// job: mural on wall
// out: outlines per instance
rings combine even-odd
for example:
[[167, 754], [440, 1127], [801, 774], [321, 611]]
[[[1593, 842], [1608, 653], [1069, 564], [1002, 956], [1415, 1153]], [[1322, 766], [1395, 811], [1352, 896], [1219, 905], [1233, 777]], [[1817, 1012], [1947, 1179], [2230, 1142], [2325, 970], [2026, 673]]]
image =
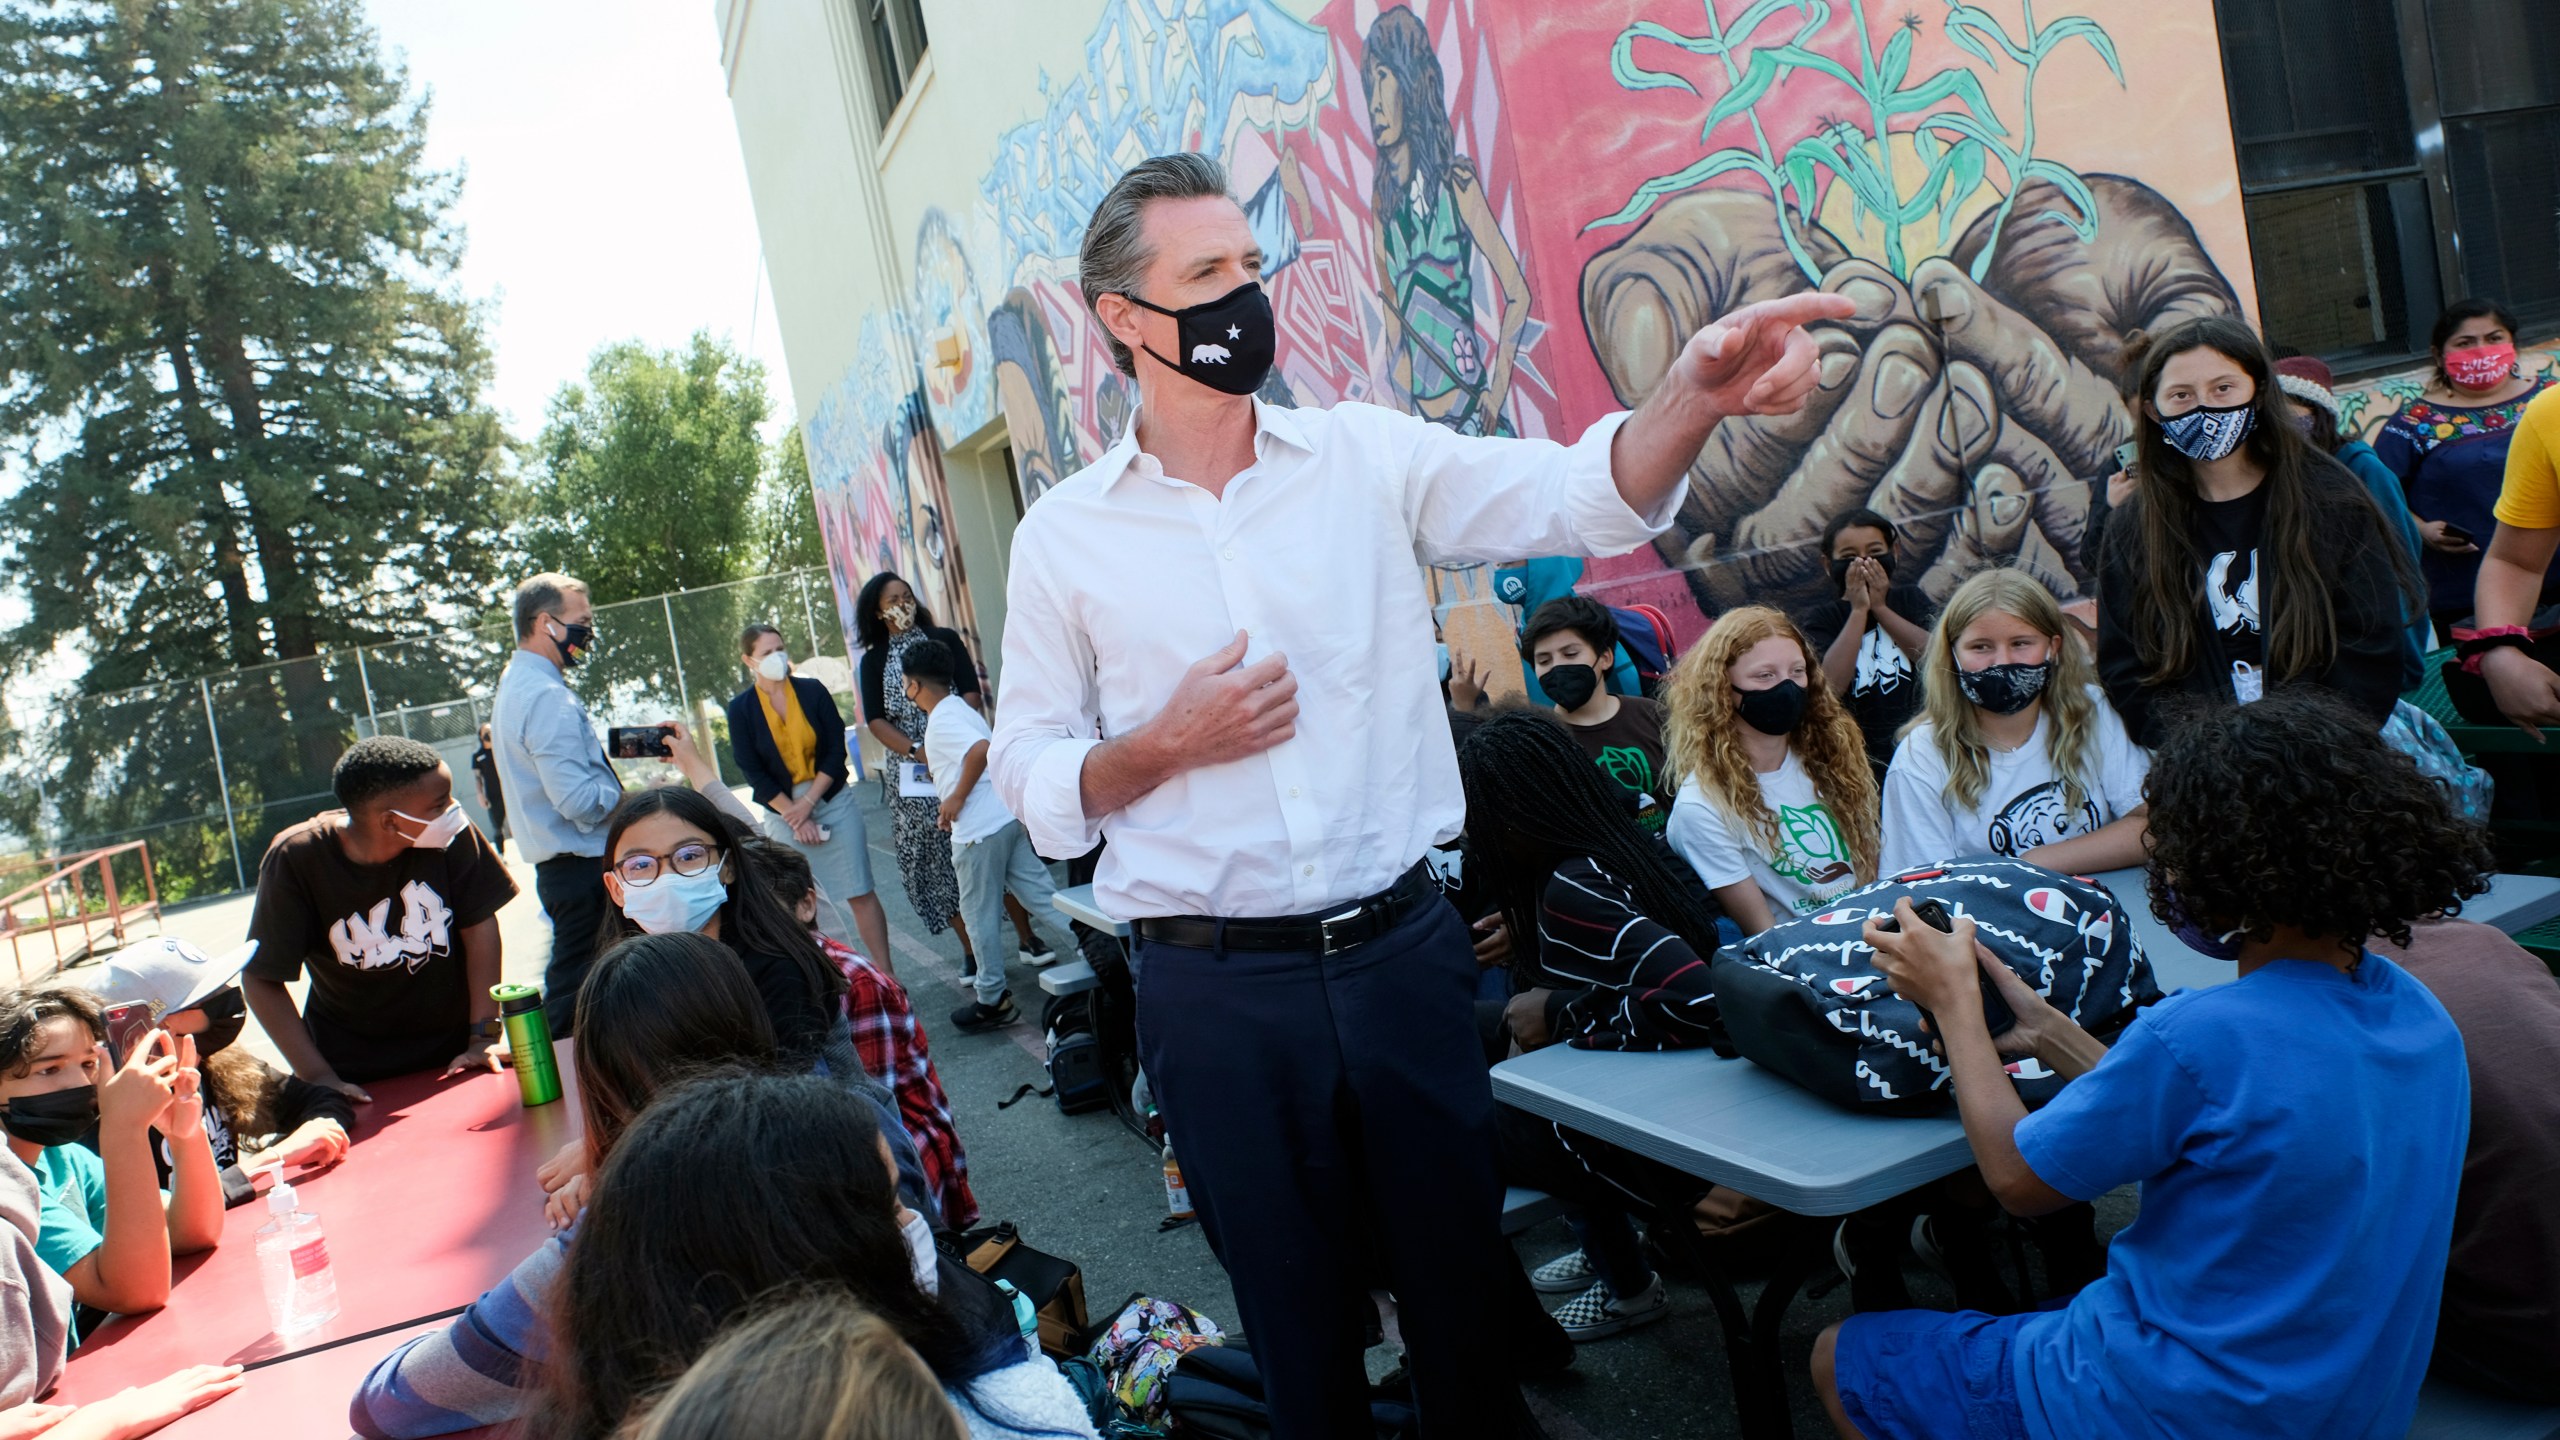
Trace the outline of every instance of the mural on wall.
[[[1823, 383], [1801, 415], [1726, 424], [1697, 460], [1677, 527], [1650, 552], [1590, 564], [1579, 588], [1615, 603], [1660, 605], [1686, 640], [1715, 612], [1750, 599], [1798, 606], [1824, 597], [1817, 532], [1841, 508], [1869, 504], [1904, 528], [1906, 572], [1939, 597], [1984, 564], [2020, 564], [2069, 597], [2090, 582], [2075, 566], [2089, 483], [2131, 429], [2114, 391], [2124, 339], [2193, 315], [2239, 310], [2252, 288], [2219, 73], [2210, 0], [2164, 0], [2147, 7], [1924, 0], [1888, 11], [1857, 0], [1592, 0], [1566, 7], [1472, 0], [1332, 0], [1303, 20], [1268, 0], [1121, 0], [1098, 7], [1074, 74], [1043, 79], [1034, 112], [1002, 134], [975, 189], [920, 217], [910, 295], [812, 420], [811, 455], [842, 595], [880, 564], [897, 564], [940, 611], [966, 612], [958, 552], [933, 545], [939, 448], [1002, 418], [1028, 503], [1120, 436], [1134, 402], [1074, 284], [1083, 219], [1121, 169], [1150, 154], [1200, 148], [1220, 158], [1263, 246], [1280, 335], [1274, 404], [1391, 404], [1466, 433], [1563, 437], [1649, 394], [1688, 335], [1718, 314], [1761, 298], [1821, 287], [1857, 301], [1854, 318], [1819, 328]], [[1508, 657], [1514, 621], [1476, 571], [1434, 575], [1444, 628], [1460, 653]]]

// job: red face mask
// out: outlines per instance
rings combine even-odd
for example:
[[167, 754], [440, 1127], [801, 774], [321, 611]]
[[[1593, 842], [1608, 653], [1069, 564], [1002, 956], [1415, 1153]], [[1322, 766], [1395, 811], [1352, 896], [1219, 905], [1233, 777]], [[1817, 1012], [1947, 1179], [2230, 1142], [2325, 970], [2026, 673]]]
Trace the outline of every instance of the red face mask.
[[2456, 385], [2467, 390], [2484, 391], [2495, 388], [2514, 374], [2517, 356], [2516, 348], [2511, 342], [2446, 351], [2444, 358], [2446, 373]]

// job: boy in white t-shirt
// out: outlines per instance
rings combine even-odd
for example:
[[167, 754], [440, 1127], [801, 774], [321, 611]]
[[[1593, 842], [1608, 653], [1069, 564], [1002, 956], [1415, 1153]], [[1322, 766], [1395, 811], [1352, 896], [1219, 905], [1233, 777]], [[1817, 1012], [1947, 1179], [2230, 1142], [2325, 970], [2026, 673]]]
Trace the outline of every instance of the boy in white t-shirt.
[[[1003, 900], [1008, 890], [1034, 916], [1050, 913], [1055, 889], [1045, 862], [1035, 853], [1023, 829], [983, 779], [992, 733], [986, 718], [953, 691], [958, 659], [941, 643], [928, 639], [910, 646], [901, 664], [908, 698], [928, 716], [924, 746], [937, 792], [941, 795], [940, 824], [949, 833], [962, 922], [970, 936], [1000, 935], [1005, 923]], [[1000, 949], [980, 943], [975, 1000], [952, 1014], [952, 1025], [966, 1033], [1018, 1023], [1022, 1017], [1007, 991]]]

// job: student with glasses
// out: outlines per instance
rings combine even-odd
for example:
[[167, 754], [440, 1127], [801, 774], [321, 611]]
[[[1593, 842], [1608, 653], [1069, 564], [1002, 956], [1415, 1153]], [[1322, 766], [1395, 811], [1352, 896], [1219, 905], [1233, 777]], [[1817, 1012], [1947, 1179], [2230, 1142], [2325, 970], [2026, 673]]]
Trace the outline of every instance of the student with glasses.
[[597, 944], [604, 949], [636, 933], [696, 932], [722, 942], [737, 954], [767, 1009], [786, 1060], [814, 1062], [827, 1045], [846, 985], [841, 973], [824, 959], [812, 931], [800, 923], [770, 869], [771, 862], [748, 830], [691, 788], [669, 786], [633, 792], [618, 805], [606, 823], [604, 884], [611, 902]]
[[[280, 832], [262, 861], [248, 935], [258, 948], [242, 977], [248, 1007], [296, 1076], [361, 1104], [370, 1100], [361, 1083], [442, 1066], [445, 1073], [498, 1066], [505, 1050], [490, 989], [501, 980], [501, 941], [496, 914], [518, 891], [498, 853], [452, 800], [452, 775], [434, 748], [399, 736], [377, 736], [358, 741], [338, 761], [331, 782], [342, 807]], [[286, 986], [308, 972], [311, 987], [299, 1007]]]

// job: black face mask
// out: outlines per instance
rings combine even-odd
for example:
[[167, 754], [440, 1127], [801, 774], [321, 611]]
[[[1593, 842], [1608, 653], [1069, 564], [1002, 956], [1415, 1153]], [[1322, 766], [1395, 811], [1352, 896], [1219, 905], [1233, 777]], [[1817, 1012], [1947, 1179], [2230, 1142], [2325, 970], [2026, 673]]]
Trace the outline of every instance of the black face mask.
[[1872, 558], [1890, 583], [1894, 570], [1894, 557], [1889, 554], [1883, 556], [1869, 557], [1844, 557], [1832, 559], [1827, 566], [1835, 590], [1845, 595], [1848, 575], [1851, 566], [1857, 558]]
[[575, 667], [594, 649], [596, 633], [592, 624], [560, 622], [564, 633], [558, 640], [564, 667]]
[[1122, 292], [1133, 304], [1176, 320], [1181, 361], [1171, 360], [1143, 345], [1147, 354], [1194, 381], [1231, 395], [1246, 396], [1257, 392], [1270, 372], [1275, 356], [1276, 328], [1268, 297], [1258, 281], [1249, 281], [1220, 298], [1178, 310], [1165, 309], [1130, 293]]
[[0, 1113], [0, 1127], [17, 1140], [47, 1148], [75, 1142], [97, 1125], [100, 1116], [96, 1088], [85, 1084], [74, 1088], [13, 1098]]
[[1540, 685], [1550, 699], [1567, 711], [1578, 710], [1592, 699], [1599, 687], [1599, 677], [1594, 667], [1584, 664], [1559, 664], [1539, 676]]
[[1974, 704], [1999, 716], [2016, 714], [2036, 701], [2045, 688], [2055, 668], [2052, 661], [2037, 664], [2006, 663], [1974, 671], [1958, 670], [1957, 678], [1960, 691]]
[[244, 1029], [246, 1016], [245, 997], [235, 985], [217, 992], [195, 1008], [206, 1016], [206, 1027], [194, 1038], [199, 1057], [208, 1057], [233, 1043]]
[[1804, 715], [1809, 695], [1804, 685], [1789, 678], [1763, 691], [1737, 690], [1737, 706], [1741, 719], [1753, 729], [1765, 735], [1776, 736], [1790, 735], [1799, 727]]

